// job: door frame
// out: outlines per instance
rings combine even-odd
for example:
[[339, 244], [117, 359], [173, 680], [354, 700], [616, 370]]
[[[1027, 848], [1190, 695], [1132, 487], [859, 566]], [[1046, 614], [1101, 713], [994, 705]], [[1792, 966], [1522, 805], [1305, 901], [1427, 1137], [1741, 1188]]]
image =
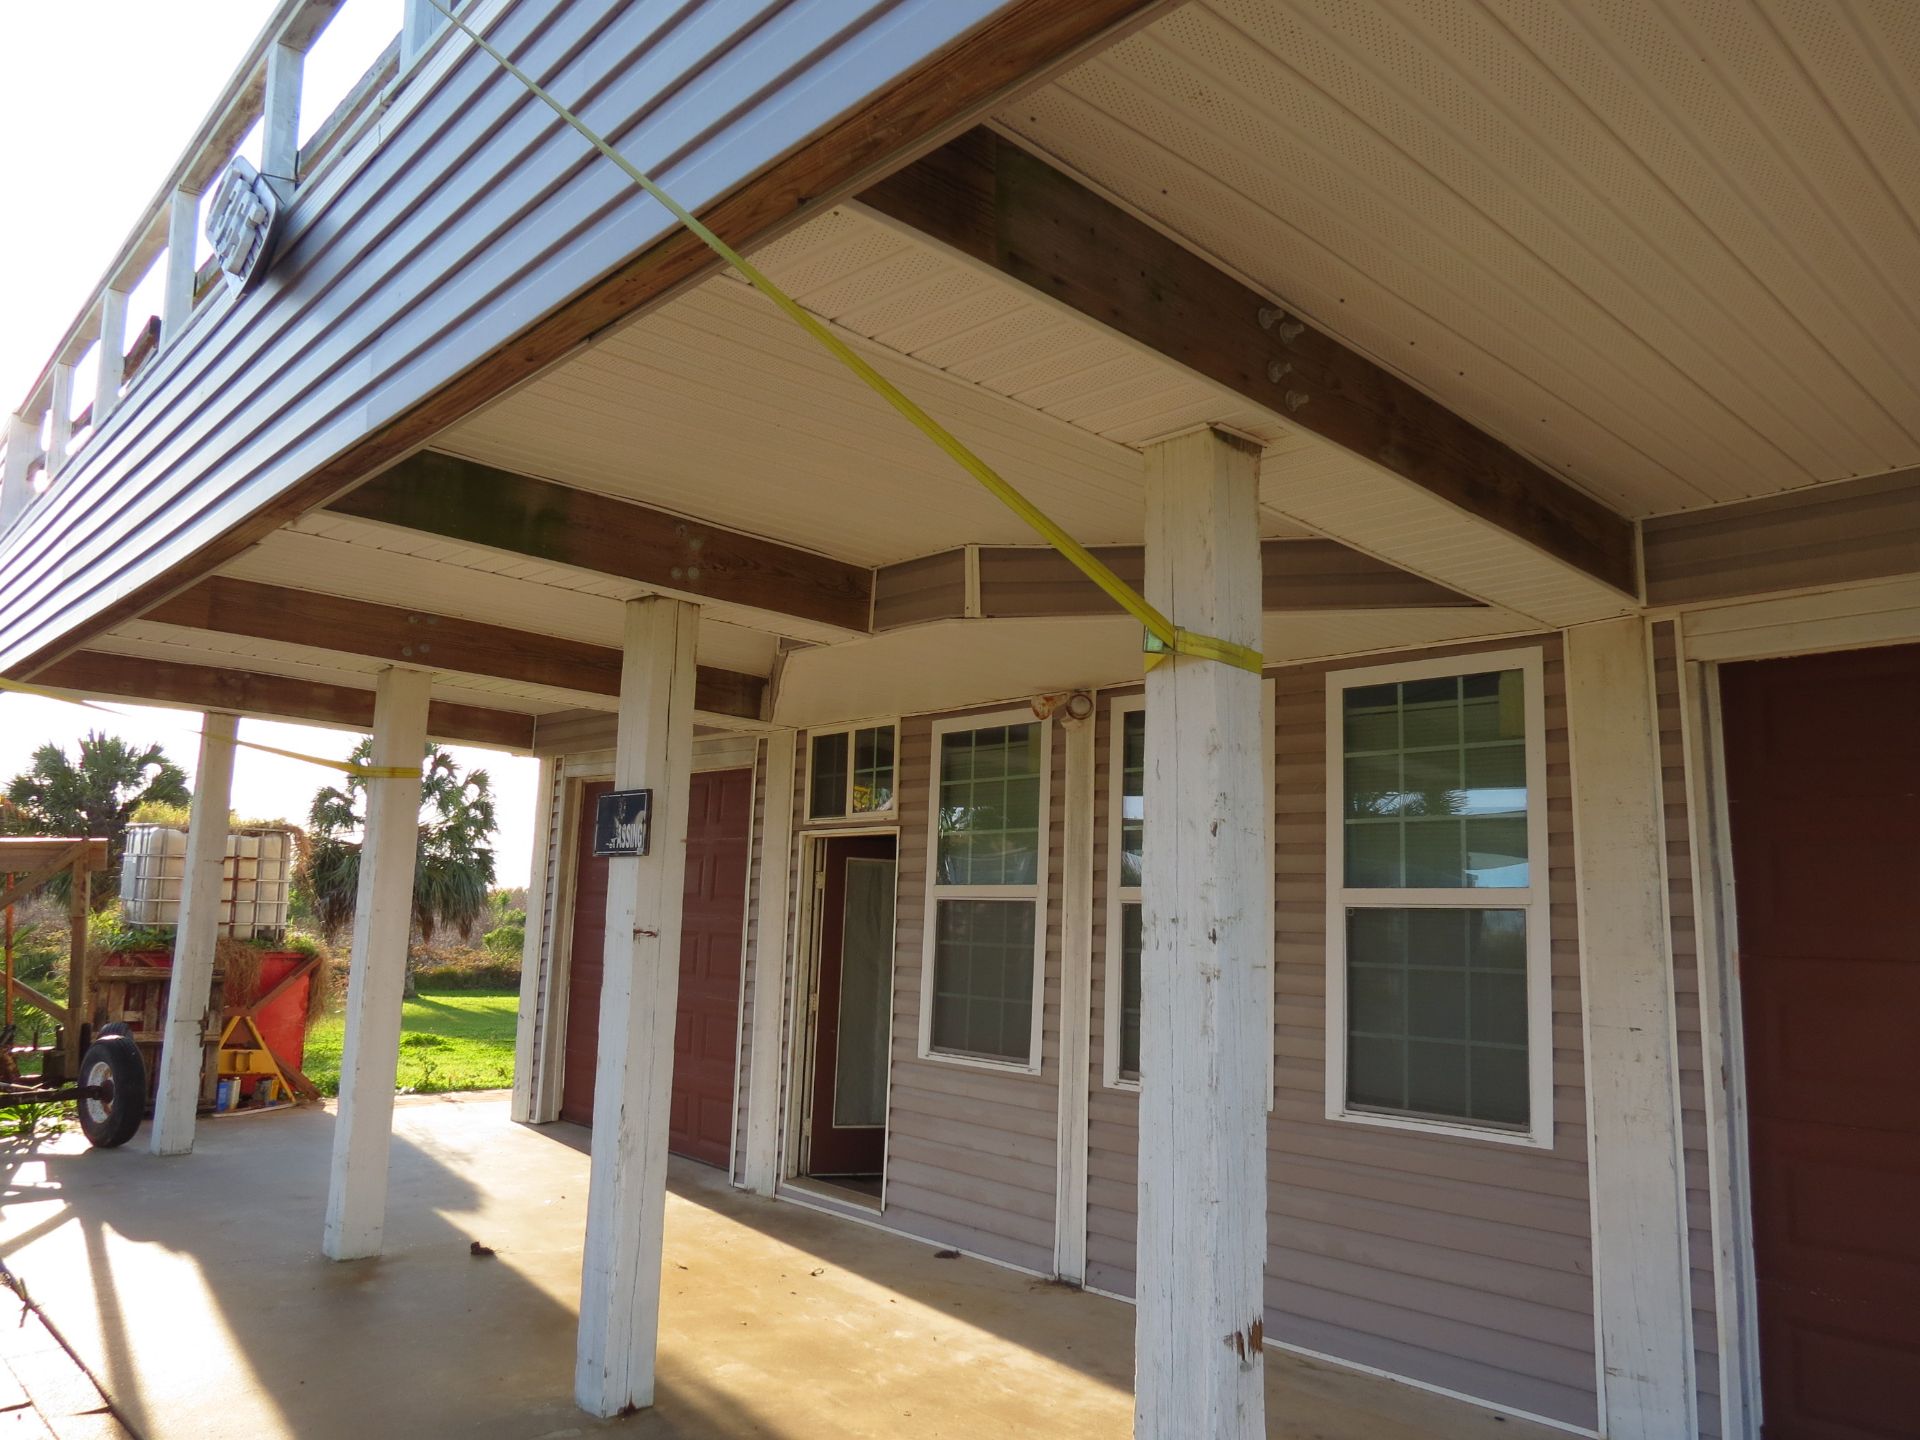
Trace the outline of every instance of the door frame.
[[[809, 827], [796, 831], [797, 867], [795, 942], [788, 974], [791, 1003], [783, 1081], [780, 1182], [807, 1181], [806, 1125], [810, 1117], [816, 1027], [810, 1023], [812, 992], [818, 976], [821, 937], [817, 878], [825, 878], [819, 864], [825, 842], [845, 838], [892, 837], [895, 847], [895, 910], [889, 943], [888, 996], [888, 1059], [883, 1113], [887, 1134], [891, 1134], [891, 1087], [895, 1046], [892, 1032], [898, 979], [900, 825], [841, 826]], [[890, 1160], [890, 1144], [883, 1146], [878, 1212], [885, 1211]]]
[[1705, 1086], [1710, 1209], [1715, 1261], [1716, 1316], [1723, 1434], [1730, 1440], [1748, 1440], [1761, 1434], [1762, 1408], [1745, 1039], [1738, 963], [1739, 941], [1726, 778], [1720, 676], [1721, 664], [1920, 643], [1920, 613], [1887, 602], [1920, 599], [1920, 580], [1910, 579], [1651, 617], [1674, 622], [1688, 812]]

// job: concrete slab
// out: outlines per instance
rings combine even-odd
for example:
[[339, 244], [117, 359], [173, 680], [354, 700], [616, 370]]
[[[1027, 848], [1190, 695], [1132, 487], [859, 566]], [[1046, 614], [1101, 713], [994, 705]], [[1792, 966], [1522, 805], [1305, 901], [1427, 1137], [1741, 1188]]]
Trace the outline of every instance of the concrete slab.
[[[1130, 1430], [1131, 1308], [969, 1259], [937, 1260], [931, 1247], [797, 1206], [743, 1195], [707, 1168], [676, 1163], [668, 1214], [659, 1393], [655, 1409], [615, 1422], [590, 1421], [570, 1401], [587, 1172], [583, 1131], [513, 1126], [501, 1097], [403, 1099], [397, 1111], [386, 1256], [338, 1265], [319, 1254], [333, 1115], [317, 1109], [203, 1124], [194, 1156], [156, 1160], [138, 1143], [114, 1152], [92, 1152], [74, 1137], [1, 1153], [0, 1252], [143, 1440], [348, 1440], [456, 1436], [485, 1440], [547, 1440], [600, 1433], [695, 1440], [743, 1436], [808, 1437], [1125, 1437]], [[1558, 1433], [1397, 1384], [1269, 1352], [1269, 1435], [1290, 1440], [1541, 1440]], [[497, 1253], [475, 1258], [475, 1239]]]

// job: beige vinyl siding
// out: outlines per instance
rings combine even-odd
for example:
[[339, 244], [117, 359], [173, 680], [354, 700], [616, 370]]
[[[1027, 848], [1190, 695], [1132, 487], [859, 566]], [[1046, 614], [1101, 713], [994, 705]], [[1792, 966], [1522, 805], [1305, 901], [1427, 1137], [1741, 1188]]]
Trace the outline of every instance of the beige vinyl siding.
[[882, 567], [876, 571], [872, 607], [873, 630], [878, 631], [935, 620], [960, 617], [965, 613], [966, 561], [964, 550], [944, 551]]
[[[561, 763], [552, 765], [552, 788], [540, 798], [546, 830], [543, 873], [529, 876], [529, 906], [539, 906], [540, 937], [537, 960], [540, 974], [528, 1053], [537, 1071], [548, 1054], [551, 1029], [558, 1021], [554, 1014], [556, 931], [563, 915], [560, 893], [566, 855], [566, 799], [569, 783]], [[530, 1092], [534, 1097], [533, 1119], [536, 1123], [551, 1119], [551, 1107], [541, 1108], [542, 1082], [557, 1082], [558, 1077], [535, 1073]], [[557, 1049], [553, 1058], [559, 1062]]]
[[[1269, 1130], [1267, 1338], [1578, 1426], [1594, 1427], [1597, 1415], [1583, 1063], [1568, 747], [1560, 641], [1551, 635], [1540, 641], [1544, 654], [1552, 943], [1555, 1137], [1551, 1152], [1377, 1128], [1325, 1119], [1325, 677], [1335, 666], [1313, 665], [1268, 672], [1275, 678], [1276, 1098]], [[1135, 1095], [1102, 1086], [1111, 695], [1103, 695], [1097, 741], [1094, 1062], [1091, 1078], [1088, 1285], [1126, 1296], [1133, 1291], [1137, 1130]], [[1472, 647], [1367, 657], [1366, 664], [1458, 653], [1469, 670]]]
[[1663, 605], [1857, 582], [1920, 571], [1920, 466], [1887, 474], [1811, 487], [1780, 495], [1650, 519], [1643, 526], [1644, 565], [1649, 603]]
[[1711, 1200], [1698, 945], [1694, 917], [1693, 875], [1676, 625], [1665, 622], [1652, 626], [1652, 649], [1660, 751], [1665, 848], [1672, 940], [1675, 1017], [1685, 1175], [1692, 1314], [1700, 1434], [1704, 1440], [1717, 1440], [1722, 1433], [1714, 1239], [1711, 1221]]
[[1020, 1074], [919, 1057], [923, 929], [926, 919], [932, 716], [914, 716], [902, 721], [899, 760], [900, 826], [892, 1056], [884, 1223], [933, 1242], [1043, 1273], [1053, 1268], [1060, 1006], [1060, 876], [1063, 842], [1064, 747], [1054, 735], [1049, 831], [1041, 1074]]
[[[759, 930], [762, 871], [765, 862], [764, 841], [766, 798], [766, 742], [758, 744], [754, 766], [748, 881], [745, 903], [745, 926], [741, 956], [742, 982], [736, 1032], [737, 1056], [734, 1090], [734, 1141], [732, 1151], [731, 1178], [736, 1185], [744, 1184], [745, 1177], [753, 1006], [755, 1002], [754, 963]], [[789, 857], [777, 856], [774, 863], [790, 863]]]

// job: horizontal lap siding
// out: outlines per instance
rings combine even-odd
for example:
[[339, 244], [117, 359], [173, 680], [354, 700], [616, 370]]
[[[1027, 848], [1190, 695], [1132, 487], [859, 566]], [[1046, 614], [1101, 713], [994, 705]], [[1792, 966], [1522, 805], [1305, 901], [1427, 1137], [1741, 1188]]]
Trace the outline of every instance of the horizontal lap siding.
[[[11, 539], [0, 600], [0, 666], [12, 665], [221, 534], [434, 393], [538, 319], [666, 233], [667, 216], [490, 60], [456, 38], [446, 75], [424, 96], [402, 89], [394, 109], [295, 200], [280, 253], [255, 292], [212, 300]], [[825, 6], [733, 3], [647, 6], [576, 0], [504, 7], [492, 38], [697, 211], [999, 7], [990, 0], [911, 0]]]
[[[1545, 639], [1556, 1144], [1550, 1153], [1325, 1120], [1325, 679], [1329, 665], [1273, 671], [1276, 679], [1276, 1103], [1269, 1129], [1269, 1241], [1266, 1321], [1269, 1338], [1580, 1426], [1596, 1422], [1585, 1102], [1568, 748], [1560, 641]], [[1090, 1087], [1088, 1284], [1127, 1296], [1134, 1290], [1137, 1101], [1133, 1093], [1103, 1087], [1106, 892], [1112, 697], [1102, 696], [1097, 744], [1094, 1066]], [[1369, 657], [1368, 665], [1415, 657]]]
[[[556, 1022], [553, 1011], [556, 942], [555, 933], [561, 914], [559, 890], [564, 854], [566, 780], [563, 765], [557, 760], [551, 764], [552, 787], [540, 797], [541, 812], [539, 821], [546, 829], [543, 872], [530, 875], [529, 908], [538, 906], [540, 931], [537, 958], [539, 981], [535, 1011], [529, 1022], [534, 1027], [527, 1052], [534, 1067], [541, 1065], [545, 1042]], [[538, 1109], [541, 1082], [549, 1077], [536, 1074], [531, 1092], [535, 1099], [533, 1118], [536, 1122], [549, 1118]]]
[[1060, 880], [1063, 841], [1064, 749], [1057, 732], [1053, 737], [1042, 1039], [1043, 1066], [1038, 1076], [994, 1071], [919, 1057], [923, 940], [926, 915], [933, 716], [903, 720], [899, 766], [900, 848], [885, 1223], [909, 1234], [1046, 1274], [1053, 1270], [1060, 1019]]
[[1653, 627], [1653, 661], [1659, 734], [1666, 859], [1672, 934], [1677, 1050], [1678, 1056], [1699, 1427], [1703, 1440], [1717, 1440], [1722, 1433], [1714, 1240], [1712, 1228], [1699, 957], [1694, 919], [1694, 889], [1680, 676], [1674, 624], [1661, 622]]

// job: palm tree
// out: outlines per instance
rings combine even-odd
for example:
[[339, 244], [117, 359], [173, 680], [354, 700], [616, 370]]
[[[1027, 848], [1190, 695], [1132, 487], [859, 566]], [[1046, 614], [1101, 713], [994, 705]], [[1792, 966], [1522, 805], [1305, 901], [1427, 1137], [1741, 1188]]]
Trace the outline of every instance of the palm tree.
[[[488, 842], [497, 825], [489, 775], [483, 768], [464, 775], [448, 751], [429, 745], [423, 777], [412, 917], [424, 945], [430, 946], [439, 930], [450, 928], [467, 935], [488, 913], [488, 894], [495, 876], [494, 854]], [[337, 941], [352, 923], [358, 887], [361, 842], [355, 836], [364, 831], [365, 780], [351, 775], [341, 787], [326, 787], [317, 793], [310, 811], [310, 845], [297, 879], [307, 895], [316, 921], [330, 940]], [[372, 740], [362, 739], [351, 758], [362, 765], [371, 761]]]
[[[6, 790], [7, 807], [0, 814], [0, 827], [10, 833], [104, 837], [109, 841], [109, 868], [95, 876], [90, 893], [94, 907], [99, 909], [117, 897], [120, 859], [130, 818], [139, 805], [155, 801], [185, 806], [191, 799], [184, 772], [155, 744], [139, 750], [118, 737], [92, 731], [80, 740], [77, 765], [59, 744], [50, 742], [36, 749], [30, 767], [13, 778]], [[64, 875], [49, 883], [56, 891], [65, 883]]]

